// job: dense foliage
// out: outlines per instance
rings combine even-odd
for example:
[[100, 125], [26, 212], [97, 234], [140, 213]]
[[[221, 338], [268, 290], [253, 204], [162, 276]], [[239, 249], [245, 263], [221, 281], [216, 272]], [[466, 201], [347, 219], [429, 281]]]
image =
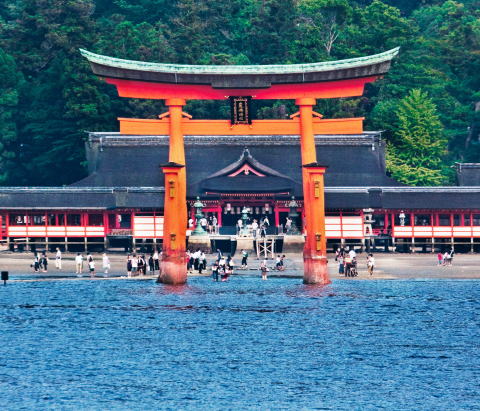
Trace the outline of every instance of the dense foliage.
[[[393, 176], [409, 184], [444, 184], [449, 182], [449, 166], [456, 161], [480, 162], [480, 0], [448, 1], [434, 0], [372, 0], [231, 0], [224, 2], [212, 0], [3, 0], [0, 15], [0, 185], [47, 185], [68, 184], [84, 176], [84, 144], [87, 131], [117, 130], [117, 116], [155, 117], [164, 110], [162, 101], [136, 101], [117, 97], [114, 89], [93, 76], [86, 62], [77, 51], [80, 47], [115, 57], [162, 62], [209, 64], [243, 64], [296, 63], [348, 58], [380, 52], [401, 45], [401, 53], [386, 78], [369, 87], [362, 98], [320, 101], [316, 109], [327, 117], [366, 116], [366, 128], [385, 130], [384, 136], [388, 141], [388, 166]], [[196, 117], [228, 118], [227, 102], [191, 101], [186, 110]], [[257, 101], [256, 108], [257, 117], [284, 117], [296, 110], [291, 101]]]

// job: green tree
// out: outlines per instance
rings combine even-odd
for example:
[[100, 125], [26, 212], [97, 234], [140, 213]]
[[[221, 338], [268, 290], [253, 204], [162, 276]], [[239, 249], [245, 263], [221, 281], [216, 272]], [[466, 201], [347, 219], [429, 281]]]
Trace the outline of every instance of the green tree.
[[334, 45], [343, 31], [345, 26], [349, 21], [353, 10], [348, 1], [344, 0], [301, 0], [298, 4], [298, 23], [301, 34], [297, 39], [296, 48], [300, 51], [299, 59], [306, 62], [317, 61], [321, 59], [330, 58]]
[[15, 117], [16, 119], [20, 84], [21, 80], [20, 74], [17, 70], [14, 58], [6, 53], [0, 47], [0, 184], [15, 184], [14, 168], [17, 162], [18, 148], [19, 145]]
[[439, 185], [447, 182], [447, 172], [445, 164], [447, 141], [443, 134], [443, 127], [440, 121], [434, 104], [427, 94], [418, 89], [414, 89], [404, 98], [399, 102], [397, 111], [398, 121], [398, 127], [395, 132], [396, 144], [389, 143], [387, 149], [387, 169], [396, 180], [413, 186], [430, 185]]
[[247, 33], [248, 40], [246, 45], [247, 51], [247, 55], [252, 62], [256, 64], [283, 64], [292, 62], [292, 45], [298, 33], [296, 25], [296, 9], [294, 0], [257, 0], [257, 6], [251, 21], [250, 27]]

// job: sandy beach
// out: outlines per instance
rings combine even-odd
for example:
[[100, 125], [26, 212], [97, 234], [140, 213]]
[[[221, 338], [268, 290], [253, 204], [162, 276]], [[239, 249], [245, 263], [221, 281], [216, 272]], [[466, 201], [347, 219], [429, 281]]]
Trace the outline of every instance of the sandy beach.
[[[329, 255], [329, 274], [332, 279], [357, 280], [386, 279], [416, 279], [427, 278], [450, 279], [480, 279], [480, 254], [456, 254], [452, 266], [438, 266], [435, 254], [375, 254], [376, 267], [372, 276], [367, 273], [366, 262], [366, 253], [358, 254], [358, 276], [351, 278], [338, 274], [338, 265], [335, 261], [333, 255]], [[34, 273], [31, 266], [34, 256], [30, 253], [22, 253], [0, 252], [0, 270], [9, 272], [12, 281], [43, 281], [61, 279], [79, 280], [84, 279], [91, 279], [85, 265], [81, 278], [75, 274], [74, 253], [65, 253], [62, 257], [62, 269], [58, 271], [55, 267], [54, 254], [49, 255], [48, 273]], [[93, 253], [97, 269], [96, 279], [127, 279], [125, 268], [126, 254], [108, 254], [111, 264], [111, 268], [108, 275], [104, 274], [101, 267], [101, 254]], [[270, 269], [269, 277], [302, 277], [302, 256], [297, 254], [293, 254], [286, 257], [286, 270], [281, 272]], [[239, 257], [233, 257], [236, 264], [235, 275], [260, 275], [259, 269], [260, 261], [254, 256], [249, 256], [249, 268], [245, 270], [238, 269]], [[157, 276], [148, 275], [134, 277], [131, 279], [152, 279]], [[209, 264], [214, 258], [214, 254], [207, 257]], [[269, 266], [273, 268], [274, 260], [269, 260]], [[209, 271], [201, 275], [207, 276], [211, 275]], [[199, 275], [195, 273], [191, 275]]]

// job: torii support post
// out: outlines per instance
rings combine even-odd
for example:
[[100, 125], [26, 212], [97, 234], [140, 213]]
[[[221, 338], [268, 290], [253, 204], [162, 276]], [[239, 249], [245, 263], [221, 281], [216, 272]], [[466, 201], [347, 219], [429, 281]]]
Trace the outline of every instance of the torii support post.
[[162, 258], [158, 282], [174, 285], [186, 284], [187, 279], [186, 256], [186, 229], [187, 215], [186, 192], [186, 180], [185, 159], [184, 138], [182, 128], [182, 108], [186, 103], [184, 99], [178, 98], [166, 99], [166, 104], [169, 108], [170, 129], [169, 152], [169, 163], [162, 166], [165, 177], [164, 224]]
[[324, 183], [324, 178], [325, 168], [317, 165], [316, 150], [313, 129], [313, 107], [316, 103], [316, 100], [312, 98], [298, 98], [295, 103], [299, 106], [300, 118], [300, 137], [302, 166], [302, 173], [304, 200], [304, 206], [306, 225], [306, 231], [307, 235], [304, 247], [304, 278], [303, 282], [306, 284], [327, 284], [330, 282], [327, 269], [325, 226]]
[[326, 284], [331, 283], [328, 274], [326, 251], [325, 220], [324, 187], [324, 175], [326, 168], [315, 163], [303, 166], [306, 173], [306, 189], [304, 192], [304, 203], [309, 203], [310, 214], [306, 216], [306, 224], [307, 236], [304, 248], [304, 275], [303, 282], [306, 284]]
[[160, 264], [160, 273], [158, 278], [158, 282], [174, 285], [184, 284], [187, 280], [186, 257], [186, 233], [184, 221], [178, 216], [178, 212], [181, 207], [181, 203], [186, 201], [181, 196], [181, 176], [184, 166], [173, 162], [162, 165], [162, 170], [165, 176], [164, 224], [163, 229], [163, 241], [162, 258]]

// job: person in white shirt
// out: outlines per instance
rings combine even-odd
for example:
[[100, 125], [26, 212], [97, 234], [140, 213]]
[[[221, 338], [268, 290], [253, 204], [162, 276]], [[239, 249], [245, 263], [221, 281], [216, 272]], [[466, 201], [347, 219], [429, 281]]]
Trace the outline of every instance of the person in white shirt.
[[237, 224], [237, 232], [238, 230], [237, 234], [240, 234], [242, 230], [243, 225], [243, 221], [240, 219], [238, 219]]
[[204, 217], [203, 216], [200, 220], [200, 224], [202, 228], [205, 232], [207, 232], [207, 228], [208, 222], [206, 218]]
[[102, 266], [105, 274], [108, 274], [108, 272], [110, 268], [110, 261], [106, 253], [103, 253], [102, 260]]
[[81, 274], [83, 269], [83, 256], [79, 253], [77, 253], [77, 255], [75, 258], [76, 270], [76, 274]]
[[351, 259], [356, 258], [356, 253], [354, 249], [353, 248], [349, 251], [349, 255]]
[[154, 270], [159, 270], [159, 254], [157, 250], [155, 250], [153, 256], [154, 266]]
[[88, 264], [90, 273], [90, 276], [93, 277], [95, 276], [95, 263], [93, 257], [88, 260]]
[[251, 225], [252, 233], [253, 237], [255, 238], [257, 237], [258, 229], [258, 224], [256, 219], [254, 219]]
[[132, 262], [132, 275], [136, 275], [138, 270], [138, 259], [136, 255], [133, 255]]
[[373, 275], [373, 271], [375, 266], [375, 258], [372, 256], [374, 255], [370, 253], [367, 258], [367, 269], [369, 274], [372, 275]]
[[216, 216], [214, 216], [213, 215], [212, 220], [213, 233], [217, 233], [217, 229], [218, 221]]
[[55, 265], [58, 270], [62, 269], [62, 254], [59, 248], [56, 248]]
[[199, 270], [200, 260], [201, 252], [198, 248], [193, 254], [194, 264], [193, 262], [194, 268], [194, 270], [198, 271]]

